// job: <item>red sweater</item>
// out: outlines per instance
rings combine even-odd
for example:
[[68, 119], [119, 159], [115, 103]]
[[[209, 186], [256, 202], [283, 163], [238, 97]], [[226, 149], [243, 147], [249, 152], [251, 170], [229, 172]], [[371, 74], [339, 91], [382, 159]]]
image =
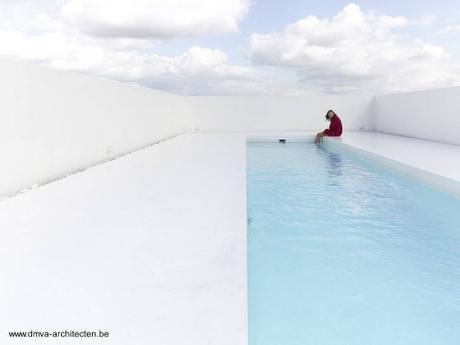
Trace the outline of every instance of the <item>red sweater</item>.
[[323, 133], [326, 136], [341, 136], [342, 132], [342, 123], [338, 115], [334, 115], [330, 121], [330, 124], [329, 129], [324, 130]]

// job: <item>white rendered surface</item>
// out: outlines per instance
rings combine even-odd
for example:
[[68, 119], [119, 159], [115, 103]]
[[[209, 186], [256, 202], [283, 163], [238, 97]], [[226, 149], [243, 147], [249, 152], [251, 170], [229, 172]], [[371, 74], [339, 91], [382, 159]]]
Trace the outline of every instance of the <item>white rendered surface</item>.
[[373, 122], [373, 129], [381, 132], [455, 144], [460, 144], [460, 87], [440, 89], [378, 96], [374, 98], [372, 106]]
[[344, 143], [393, 160], [398, 161], [425, 171], [451, 179], [460, 182], [460, 145], [447, 144], [399, 136], [373, 132], [349, 132], [344, 134], [341, 140]]
[[141, 87], [46, 68], [23, 62], [2, 58], [0, 62], [2, 101], [0, 111], [0, 161], [9, 167], [0, 171], [0, 196], [10, 195], [36, 184], [40, 185], [100, 162], [115, 158], [120, 155], [185, 132], [202, 131], [253, 132], [276, 131], [307, 131], [318, 130], [326, 125], [323, 116], [326, 109], [333, 108], [342, 117], [345, 132], [372, 128], [376, 131], [449, 143], [460, 144], [460, 87], [408, 93], [378, 96], [371, 102], [371, 97], [365, 96], [356, 97], [347, 95], [257, 96], [229, 96], [189, 97], [174, 95]]
[[323, 127], [327, 128], [328, 124], [325, 119], [325, 115], [328, 109], [333, 109], [341, 116], [345, 130], [352, 130], [369, 129], [371, 120], [370, 107], [371, 97], [366, 96], [309, 94], [296, 96], [257, 96], [253, 95], [247, 96], [190, 97], [188, 101], [192, 112], [193, 126], [203, 131], [221, 131], [266, 132], [275, 131], [280, 132], [293, 131], [297, 132], [314, 131]]
[[186, 105], [181, 97], [144, 88], [72, 73], [58, 71], [18, 61], [0, 59], [0, 96], [0, 162], [9, 169], [0, 169], [0, 196], [12, 194], [23, 188], [36, 184], [42, 184], [96, 163], [110, 159], [122, 154], [192, 129], [186, 125]]
[[447, 144], [374, 132], [347, 132], [339, 139], [329, 138], [328, 142], [340, 142], [356, 150], [358, 154], [362, 155], [369, 159], [386, 166], [400, 173], [427, 184], [439, 190], [460, 196], [460, 145]]
[[[17, 330], [102, 330], [111, 332], [109, 339], [87, 341], [98, 344], [198, 344], [247, 345], [246, 198], [246, 141], [287, 139], [312, 141], [314, 132], [289, 132], [186, 134], [162, 143], [0, 202], [0, 308], [0, 344], [38, 344], [37, 339], [12, 340], [7, 337], [7, 332]], [[415, 168], [407, 171], [415, 177], [422, 168], [460, 182], [458, 159], [460, 147], [376, 133], [346, 132], [342, 139], [335, 140], [373, 156], [378, 156]], [[62, 340], [47, 339], [46, 344], [62, 344]]]
[[[226, 345], [247, 344], [246, 275], [246, 160], [244, 135], [187, 134], [90, 169], [31, 191], [0, 202], [0, 344], [97, 344]], [[102, 330], [111, 332], [109, 339], [9, 339], [7, 331]]]
[[[409, 177], [431, 186], [439, 190], [460, 196], [460, 145], [449, 144], [370, 131], [346, 131], [340, 138], [330, 137], [325, 137], [326, 144], [344, 145], [359, 155], [378, 164], [385, 166]], [[289, 141], [314, 141], [315, 132], [276, 132], [258, 133], [246, 133], [248, 142], [278, 141], [280, 139], [285, 139]]]
[[[343, 145], [357, 154], [419, 181], [440, 190], [460, 196], [460, 145], [449, 144], [371, 131], [346, 131], [340, 138], [328, 137], [324, 139], [327, 144]], [[248, 142], [278, 141], [280, 139], [285, 139], [289, 141], [314, 141], [315, 132], [272, 132], [260, 133], [246, 133]]]
[[0, 161], [9, 168], [0, 170], [0, 196], [11, 195], [22, 189], [36, 184], [40, 185], [81, 169], [185, 132], [202, 131], [264, 131], [311, 130], [325, 125], [324, 114], [331, 107], [343, 116], [344, 125], [347, 130], [369, 127], [369, 111], [370, 97], [331, 96], [313, 95], [284, 97], [266, 96], [230, 96], [188, 97], [170, 94], [145, 88], [73, 73], [58, 71], [28, 63], [0, 58], [0, 95]]

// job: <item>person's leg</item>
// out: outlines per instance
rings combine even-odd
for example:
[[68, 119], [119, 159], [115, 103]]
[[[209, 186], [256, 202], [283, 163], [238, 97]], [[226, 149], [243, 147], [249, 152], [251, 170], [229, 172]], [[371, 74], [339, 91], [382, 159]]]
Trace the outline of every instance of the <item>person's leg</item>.
[[319, 143], [320, 137], [319, 138], [320, 133], [317, 133], [315, 139], [314, 143], [315, 141], [315, 143]]
[[315, 139], [315, 143], [320, 143], [322, 136], [323, 138], [323, 134], [324, 133], [320, 132], [318, 133], [317, 134]]

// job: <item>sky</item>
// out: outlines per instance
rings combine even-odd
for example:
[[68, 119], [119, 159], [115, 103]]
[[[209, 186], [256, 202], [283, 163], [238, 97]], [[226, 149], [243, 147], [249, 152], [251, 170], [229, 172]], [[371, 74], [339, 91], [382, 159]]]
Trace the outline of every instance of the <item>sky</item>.
[[223, 95], [248, 94], [291, 95], [309, 93], [340, 94], [377, 94], [419, 90], [460, 85], [460, 2], [442, 0], [332, 1], [229, 0], [0, 0], [0, 55], [25, 60], [57, 69], [92, 75], [184, 95]]

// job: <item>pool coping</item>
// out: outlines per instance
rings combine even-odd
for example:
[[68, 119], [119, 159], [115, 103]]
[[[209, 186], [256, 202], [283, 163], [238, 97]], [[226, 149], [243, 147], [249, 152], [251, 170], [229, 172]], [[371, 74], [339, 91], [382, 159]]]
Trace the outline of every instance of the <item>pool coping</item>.
[[[450, 194], [460, 198], [460, 179], [455, 179], [445, 173], [439, 173], [440, 171], [447, 172], [451, 171], [452, 167], [445, 164], [439, 170], [438, 162], [433, 161], [432, 167], [424, 162], [418, 162], [413, 156], [410, 162], [406, 157], [402, 156], [400, 151], [396, 152], [389, 150], [376, 149], [355, 140], [359, 136], [371, 137], [375, 136], [388, 141], [396, 140], [401, 141], [415, 148], [422, 145], [426, 146], [433, 145], [435, 149], [433, 152], [427, 152], [427, 155], [434, 155], [444, 148], [451, 150], [454, 149], [458, 155], [458, 162], [460, 162], [460, 146], [404, 137], [376, 132], [352, 132], [352, 138], [345, 136], [343, 138], [325, 137], [322, 145], [339, 146], [346, 149], [375, 164], [381, 165], [399, 174], [415, 180], [441, 192]], [[257, 142], [279, 142], [280, 139], [289, 142], [313, 142], [315, 135], [313, 132], [304, 133], [288, 132], [282, 132], [278, 133], [251, 133], [246, 136], [246, 143]], [[460, 172], [460, 163], [458, 169]]]

